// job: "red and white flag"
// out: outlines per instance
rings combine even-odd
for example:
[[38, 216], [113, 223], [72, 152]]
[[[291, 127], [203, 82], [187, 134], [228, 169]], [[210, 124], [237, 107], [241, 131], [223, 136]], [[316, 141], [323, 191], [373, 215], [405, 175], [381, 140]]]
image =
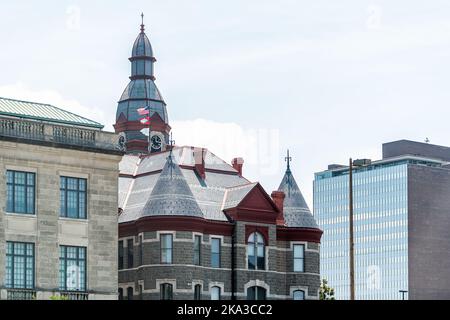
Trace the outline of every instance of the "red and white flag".
[[149, 111], [150, 112], [148, 108], [148, 107], [144, 108], [137, 109], [139, 115], [143, 116], [148, 115], [149, 115]]
[[141, 123], [145, 125], [150, 124], [150, 116], [149, 118], [148, 116], [140, 120]]

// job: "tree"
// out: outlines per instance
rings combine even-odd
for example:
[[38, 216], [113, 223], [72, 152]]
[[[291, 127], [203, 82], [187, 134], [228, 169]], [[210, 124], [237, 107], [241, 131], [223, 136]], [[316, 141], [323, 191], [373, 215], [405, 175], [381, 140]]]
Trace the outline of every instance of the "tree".
[[319, 294], [320, 300], [335, 300], [334, 293], [335, 295], [334, 289], [328, 286], [328, 281], [325, 279], [323, 279], [320, 287], [320, 291]]

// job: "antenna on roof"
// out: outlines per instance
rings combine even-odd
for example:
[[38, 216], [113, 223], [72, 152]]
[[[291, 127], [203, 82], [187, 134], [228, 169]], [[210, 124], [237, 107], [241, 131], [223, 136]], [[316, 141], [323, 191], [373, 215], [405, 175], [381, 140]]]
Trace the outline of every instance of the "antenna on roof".
[[430, 141], [428, 137], [425, 139], [425, 143], [430, 143]]

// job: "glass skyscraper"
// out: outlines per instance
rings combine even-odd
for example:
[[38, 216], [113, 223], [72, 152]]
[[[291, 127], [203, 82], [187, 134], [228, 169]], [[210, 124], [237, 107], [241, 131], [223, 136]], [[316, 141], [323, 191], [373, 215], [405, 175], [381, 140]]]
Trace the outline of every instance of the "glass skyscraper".
[[[405, 154], [395, 154], [391, 157], [386, 157], [367, 166], [353, 168], [355, 275], [355, 293], [358, 300], [380, 300], [408, 299], [412, 291], [425, 292], [421, 284], [411, 289], [410, 270], [416, 273], [418, 269], [411, 269], [409, 257], [422, 257], [422, 245], [429, 246], [423, 241], [410, 242], [409, 228], [415, 228], [414, 221], [416, 214], [424, 215], [424, 209], [419, 207], [428, 201], [428, 207], [432, 202], [438, 200], [433, 206], [441, 201], [432, 195], [415, 196], [416, 190], [411, 189], [412, 183], [420, 184], [423, 179], [415, 179], [417, 172], [428, 172], [435, 169], [444, 172], [443, 167], [448, 162], [432, 157], [425, 157], [405, 151]], [[335, 290], [336, 299], [350, 299], [349, 244], [349, 166], [330, 165], [329, 170], [315, 174], [314, 189], [314, 214], [321, 228], [324, 232], [321, 249], [321, 274]], [[415, 248], [408, 248], [411, 242]], [[409, 196], [410, 189], [414, 194]], [[385, 154], [389, 153], [387, 148]]]

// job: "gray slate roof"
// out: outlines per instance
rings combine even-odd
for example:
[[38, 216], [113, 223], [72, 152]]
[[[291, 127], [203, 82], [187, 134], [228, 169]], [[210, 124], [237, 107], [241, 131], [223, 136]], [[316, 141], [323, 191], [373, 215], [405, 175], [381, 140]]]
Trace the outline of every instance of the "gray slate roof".
[[[206, 172], [206, 178], [203, 182], [190, 167], [194, 166], [195, 162], [193, 157], [191, 147], [186, 146], [184, 147], [176, 147], [173, 152], [174, 161], [178, 164], [178, 168], [187, 184], [193, 196], [205, 219], [223, 221], [228, 221], [222, 210], [225, 195], [228, 189], [249, 184], [248, 180], [239, 176], [237, 171], [230, 165], [209, 151], [207, 151], [206, 156], [205, 165], [207, 169], [221, 170], [218, 172]], [[143, 214], [144, 209], [153, 191], [156, 187], [158, 180], [167, 162], [168, 152], [165, 152], [141, 158], [136, 155], [125, 155], [122, 160], [119, 166], [121, 175], [119, 179], [119, 206], [123, 211], [119, 218], [120, 223], [132, 221], [139, 219]]]
[[286, 196], [284, 203], [284, 217], [286, 226], [291, 227], [316, 228], [319, 228], [295, 180], [289, 168], [285, 174], [279, 188], [279, 191], [283, 191]]
[[162, 172], [159, 176], [155, 186], [152, 191], [142, 212], [142, 216], [155, 216], [178, 215], [199, 217], [203, 217], [202, 211], [198, 205], [186, 180], [178, 165], [169, 157]]
[[223, 207], [224, 210], [227, 209], [233, 208], [240, 204], [242, 201], [250, 192], [257, 184], [258, 183], [252, 183], [245, 185], [231, 188], [227, 190]]

